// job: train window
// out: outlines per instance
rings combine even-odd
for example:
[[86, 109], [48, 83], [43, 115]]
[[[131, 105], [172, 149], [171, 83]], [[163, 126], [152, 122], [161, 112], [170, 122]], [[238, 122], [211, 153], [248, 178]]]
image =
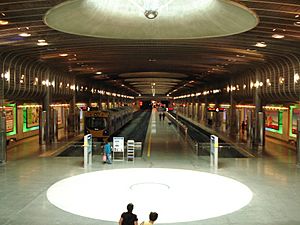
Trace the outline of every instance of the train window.
[[106, 118], [98, 117], [89, 117], [91, 118], [86, 118], [86, 125], [88, 129], [95, 130], [101, 130], [106, 128], [107, 126], [107, 120]]

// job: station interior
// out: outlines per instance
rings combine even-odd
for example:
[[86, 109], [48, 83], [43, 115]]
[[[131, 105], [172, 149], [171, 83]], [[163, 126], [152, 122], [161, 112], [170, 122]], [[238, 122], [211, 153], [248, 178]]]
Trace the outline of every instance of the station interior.
[[[67, 0], [1, 0], [0, 8], [0, 224], [7, 225], [100, 225], [127, 225], [119, 222], [122, 212], [126, 212], [126, 205], [132, 202], [139, 224], [148, 220], [149, 212], [158, 212], [158, 217], [154, 224], [173, 225], [300, 225], [300, 0]], [[108, 142], [111, 146], [108, 154], [105, 149]]]

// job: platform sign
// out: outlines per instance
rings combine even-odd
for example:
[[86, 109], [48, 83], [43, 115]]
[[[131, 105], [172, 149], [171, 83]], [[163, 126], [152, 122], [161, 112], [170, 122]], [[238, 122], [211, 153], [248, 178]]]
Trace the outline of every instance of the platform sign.
[[116, 152], [124, 152], [124, 137], [113, 137], [113, 151]]
[[218, 148], [219, 146], [218, 141], [218, 137], [214, 135], [211, 135], [210, 138], [210, 158], [211, 166], [212, 166], [216, 169], [218, 169]]

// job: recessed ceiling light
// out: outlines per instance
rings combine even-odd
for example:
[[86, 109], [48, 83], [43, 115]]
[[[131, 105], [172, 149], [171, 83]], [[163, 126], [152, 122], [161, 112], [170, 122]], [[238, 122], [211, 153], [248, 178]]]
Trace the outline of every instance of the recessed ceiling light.
[[299, 14], [295, 15], [295, 18], [298, 18], [299, 16]]
[[8, 21], [6, 20], [0, 20], [0, 25], [7, 25], [8, 23]]
[[68, 54], [66, 53], [60, 53], [59, 56], [64, 57], [68, 56]]
[[99, 71], [95, 73], [99, 75], [103, 73]]
[[20, 33], [19, 36], [24, 37], [30, 37], [32, 35], [29, 33], [23, 32], [25, 33]]
[[144, 16], [145, 14], [146, 18], [151, 19], [155, 19], [157, 17], [158, 13], [156, 10], [146, 10], [144, 13]]
[[267, 46], [268, 45], [264, 42], [257, 42], [254, 46], [262, 48]]
[[277, 39], [281, 39], [285, 37], [284, 35], [278, 34], [273, 34], [272, 37]]
[[40, 46], [47, 46], [49, 44], [46, 42], [38, 42], [37, 45]]
[[295, 22], [294, 23], [295, 26], [300, 26], [300, 21], [297, 21]]
[[38, 42], [40, 43], [44, 43], [47, 42], [43, 39], [39, 39]]

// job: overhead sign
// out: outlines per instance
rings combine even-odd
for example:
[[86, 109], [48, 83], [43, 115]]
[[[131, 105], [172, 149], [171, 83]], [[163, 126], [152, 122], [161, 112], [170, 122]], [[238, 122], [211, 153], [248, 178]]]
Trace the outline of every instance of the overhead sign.
[[124, 137], [113, 137], [113, 151], [116, 152], [124, 152]]

